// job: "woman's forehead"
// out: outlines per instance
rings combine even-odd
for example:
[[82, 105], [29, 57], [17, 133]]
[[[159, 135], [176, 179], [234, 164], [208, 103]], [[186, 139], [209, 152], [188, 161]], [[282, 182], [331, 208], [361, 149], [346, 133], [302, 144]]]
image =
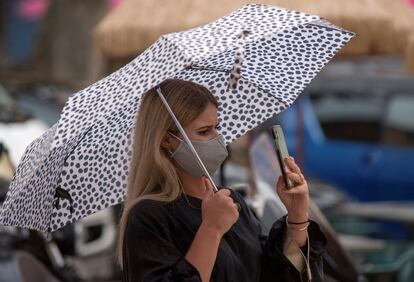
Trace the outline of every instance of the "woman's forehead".
[[217, 109], [213, 104], [209, 103], [207, 106], [194, 121], [190, 123], [191, 126], [197, 128], [204, 126], [209, 126], [217, 124]]

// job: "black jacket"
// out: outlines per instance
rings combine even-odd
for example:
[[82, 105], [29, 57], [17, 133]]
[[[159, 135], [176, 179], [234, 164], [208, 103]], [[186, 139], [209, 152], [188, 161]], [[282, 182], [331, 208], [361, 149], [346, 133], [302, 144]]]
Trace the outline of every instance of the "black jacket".
[[[201, 281], [198, 271], [184, 257], [190, 246], [201, 222], [201, 199], [189, 196], [183, 196], [172, 202], [168, 203], [150, 200], [143, 200], [132, 208], [129, 215], [124, 238], [123, 253], [123, 282], [142, 282], [169, 281], [192, 282]], [[242, 196], [236, 192], [231, 192], [233, 199], [241, 204], [240, 218], [224, 236], [221, 241], [210, 281], [217, 282], [227, 282], [302, 281], [306, 281], [305, 274], [301, 275], [283, 254], [283, 247], [286, 231], [286, 226], [284, 217], [275, 222], [268, 236], [263, 234], [260, 223], [247, 206]], [[315, 222], [311, 222], [308, 230], [310, 241], [310, 257], [313, 282], [323, 281], [323, 270], [321, 253], [325, 251], [326, 239]]]

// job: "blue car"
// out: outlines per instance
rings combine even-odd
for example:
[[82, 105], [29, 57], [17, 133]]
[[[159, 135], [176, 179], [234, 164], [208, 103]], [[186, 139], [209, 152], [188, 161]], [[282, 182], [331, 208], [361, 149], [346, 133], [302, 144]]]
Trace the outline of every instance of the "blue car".
[[[306, 175], [334, 185], [344, 190], [351, 198], [362, 201], [414, 201], [414, 78], [392, 70], [386, 71], [393, 65], [386, 61], [357, 65], [345, 62], [331, 64], [309, 86], [293, 106], [278, 116], [278, 121], [282, 124], [290, 153], [302, 164]], [[380, 70], [375, 72], [371, 69]]]

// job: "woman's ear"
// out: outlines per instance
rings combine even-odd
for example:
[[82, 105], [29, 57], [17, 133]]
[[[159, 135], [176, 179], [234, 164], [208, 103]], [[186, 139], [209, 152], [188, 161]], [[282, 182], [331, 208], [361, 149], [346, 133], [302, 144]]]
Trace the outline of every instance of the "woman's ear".
[[173, 151], [173, 139], [170, 134], [166, 133], [161, 142], [161, 147], [168, 150], [169, 151]]
[[177, 141], [177, 138], [174, 134], [167, 132], [161, 142], [161, 147], [171, 153], [172, 152], [174, 152], [179, 145], [180, 143], [179, 137]]

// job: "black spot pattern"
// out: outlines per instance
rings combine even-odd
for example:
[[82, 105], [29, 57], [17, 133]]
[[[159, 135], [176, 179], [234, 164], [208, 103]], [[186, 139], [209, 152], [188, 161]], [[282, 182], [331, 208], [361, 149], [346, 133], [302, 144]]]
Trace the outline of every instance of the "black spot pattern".
[[[353, 33], [341, 29], [315, 16], [264, 5], [250, 4], [216, 21], [201, 27], [160, 37], [152, 46], [124, 67], [105, 78], [71, 96], [67, 102], [57, 123], [28, 146], [20, 162], [4, 204], [0, 212], [0, 224], [13, 225], [44, 231], [54, 231], [73, 221], [123, 201], [132, 153], [132, 132], [137, 115], [142, 94], [164, 80], [173, 77], [197, 82], [209, 88], [219, 101], [219, 120], [221, 124], [221, 132], [228, 144], [268, 118], [279, 113], [292, 104], [304, 88], [343, 45], [352, 38]], [[236, 37], [242, 30], [249, 30], [249, 35], [243, 41], [243, 63], [240, 67], [240, 77], [234, 89], [228, 89], [229, 75], [235, 63], [236, 50], [240, 50]], [[66, 190], [73, 200], [73, 212], [70, 211], [70, 202], [62, 197], [58, 206], [53, 204], [56, 187]]]

